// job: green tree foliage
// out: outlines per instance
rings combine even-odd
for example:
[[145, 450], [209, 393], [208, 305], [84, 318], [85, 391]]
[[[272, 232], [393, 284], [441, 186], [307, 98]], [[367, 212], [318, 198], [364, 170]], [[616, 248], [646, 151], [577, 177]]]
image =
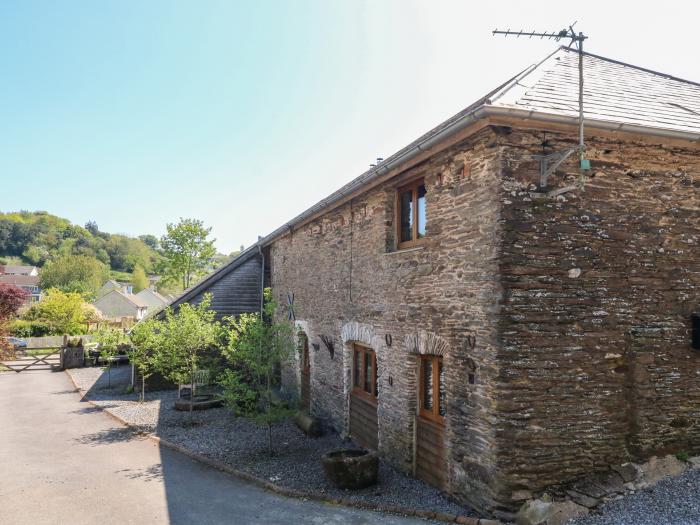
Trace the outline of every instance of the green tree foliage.
[[13, 350], [4, 338], [8, 331], [8, 327], [10, 322], [17, 314], [27, 297], [27, 293], [20, 288], [9, 284], [0, 283], [0, 356], [4, 357], [10, 355]]
[[105, 245], [105, 249], [109, 256], [113, 268], [125, 271], [132, 271], [137, 264], [150, 271], [156, 260], [156, 256], [154, 251], [140, 240], [121, 235], [112, 235]]
[[165, 279], [179, 284], [185, 289], [194, 284], [194, 279], [205, 274], [212, 258], [216, 252], [214, 245], [215, 239], [208, 239], [211, 229], [204, 227], [203, 222], [195, 219], [182, 219], [176, 224], [167, 224], [167, 233], [160, 240], [162, 260], [161, 273]]
[[148, 277], [145, 272], [143, 267], [138, 264], [134, 266], [131, 277], [131, 283], [133, 286], [133, 293], [137, 293], [144, 289], [148, 287], [150, 283]]
[[49, 332], [47, 335], [78, 335], [86, 333], [88, 328], [88, 323], [97, 319], [98, 315], [94, 308], [84, 301], [83, 297], [80, 293], [66, 292], [54, 288], [48, 290], [43, 300], [33, 305], [23, 316], [23, 320], [39, 322], [46, 326]]
[[[95, 258], [116, 270], [131, 272], [135, 264], [139, 264], [149, 271], [158, 260], [158, 255], [153, 245], [143, 240], [101, 232], [94, 221], [86, 223], [85, 228], [72, 224], [68, 220], [40, 211], [34, 212], [20, 211], [22, 212], [0, 213], [0, 257], [20, 257], [24, 262], [41, 266], [51, 259], [61, 255], [83, 255]], [[151, 238], [156, 239], [152, 236], [141, 236]]]
[[65, 292], [77, 292], [91, 298], [109, 277], [109, 268], [93, 257], [82, 255], [63, 255], [50, 261], [45, 265], [40, 274], [40, 286], [45, 289], [56, 288]]
[[159, 242], [157, 237], [153, 235], [149, 234], [144, 234], [146, 235], [141, 235], [137, 238], [140, 240], [146, 245], [152, 249], [156, 251], [159, 249]]
[[88, 221], [85, 225], [85, 229], [95, 236], [99, 234], [99, 229], [97, 223], [94, 221]]
[[141, 386], [140, 401], [145, 401], [145, 384], [146, 380], [154, 371], [156, 359], [156, 353], [162, 346], [160, 340], [161, 331], [159, 321], [152, 318], [148, 318], [134, 325], [129, 335], [131, 344], [126, 352], [132, 365], [135, 366], [141, 377]]
[[272, 424], [289, 416], [292, 411], [285, 403], [276, 400], [273, 392], [275, 385], [275, 372], [282, 362], [290, 358], [294, 348], [293, 329], [289, 322], [279, 320], [276, 315], [277, 304], [272, 298], [270, 290], [266, 288], [264, 314], [262, 318], [259, 314], [243, 314], [237, 318], [229, 319], [228, 345], [223, 352], [230, 366], [221, 374], [220, 383], [223, 390], [226, 404], [237, 414], [267, 425], [268, 429], [268, 447], [272, 455]]
[[206, 351], [219, 345], [222, 334], [221, 325], [215, 319], [215, 312], [209, 309], [211, 299], [211, 295], [207, 293], [201, 303], [194, 305], [183, 303], [176, 312], [169, 308], [165, 310], [164, 319], [153, 325], [158, 334], [153, 357], [154, 366], [164, 377], [178, 384], [192, 384], [195, 372], [199, 367]]

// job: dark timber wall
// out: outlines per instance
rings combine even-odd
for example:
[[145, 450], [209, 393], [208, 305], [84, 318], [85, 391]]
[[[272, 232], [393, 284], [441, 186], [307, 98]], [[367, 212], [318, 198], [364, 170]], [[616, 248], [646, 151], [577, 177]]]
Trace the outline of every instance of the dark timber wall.
[[258, 312], [260, 308], [261, 294], [261, 257], [254, 252], [240, 256], [224, 268], [213, 274], [174, 302], [174, 307], [186, 301], [195, 305], [201, 301], [206, 293], [212, 294], [211, 308], [215, 311], [218, 319], [228, 316], [235, 316], [244, 313]]

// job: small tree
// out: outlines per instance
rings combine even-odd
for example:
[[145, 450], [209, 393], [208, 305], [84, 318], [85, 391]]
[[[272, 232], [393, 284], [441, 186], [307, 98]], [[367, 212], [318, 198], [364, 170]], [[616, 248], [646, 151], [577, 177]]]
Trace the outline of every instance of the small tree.
[[[179, 384], [193, 384], [195, 372], [198, 367], [204, 351], [218, 344], [221, 336], [221, 326], [215, 319], [215, 312], [209, 309], [211, 301], [211, 295], [207, 293], [201, 303], [194, 305], [187, 303], [182, 304], [176, 312], [169, 308], [165, 310], [165, 317], [159, 324], [160, 329], [155, 348], [154, 359], [155, 367], [168, 379]], [[190, 413], [193, 409], [194, 392], [190, 393]]]
[[161, 346], [159, 340], [161, 333], [160, 321], [150, 318], [142, 321], [133, 327], [129, 335], [131, 343], [127, 351], [128, 356], [132, 365], [136, 368], [141, 377], [141, 385], [140, 402], [145, 401], [145, 381], [153, 373], [156, 350]]
[[212, 228], [205, 228], [202, 221], [194, 219], [181, 219], [177, 224], [166, 224], [167, 233], [160, 239], [160, 252], [163, 258], [160, 270], [166, 280], [180, 284], [183, 289], [189, 288], [195, 278], [205, 273], [211, 259], [215, 254], [214, 239], [208, 239]]
[[149, 280], [144, 269], [141, 265], [137, 264], [133, 268], [131, 279], [131, 283], [133, 286], [133, 292], [137, 293], [149, 286]]
[[238, 318], [229, 320], [230, 329], [227, 347], [224, 352], [228, 361], [231, 366], [222, 373], [220, 381], [226, 403], [237, 414], [267, 425], [268, 433], [268, 452], [272, 456], [272, 424], [288, 417], [294, 411], [283, 403], [275, 401], [273, 393], [275, 371], [283, 361], [287, 360], [294, 350], [293, 327], [289, 322], [279, 320], [276, 315], [277, 306], [271, 295], [270, 290], [266, 289], [264, 294], [265, 302], [263, 318], [258, 314], [243, 314]]
[[2, 283], [0, 283], [0, 356], [9, 356], [13, 355], [13, 348], [9, 344], [4, 337], [9, 331], [10, 321], [17, 315], [19, 310], [24, 303], [28, 295], [24, 290], [16, 286]]
[[107, 362], [108, 380], [108, 388], [111, 388], [111, 369], [114, 359], [118, 354], [120, 350], [128, 345], [129, 341], [129, 337], [123, 330], [110, 328], [101, 328], [94, 334], [94, 341], [99, 344], [100, 357]]
[[51, 335], [83, 335], [87, 330], [89, 322], [97, 320], [99, 316], [94, 307], [85, 302], [82, 295], [78, 293], [67, 293], [57, 289], [49, 289], [43, 300], [31, 306], [23, 318], [30, 321], [39, 321], [47, 326]]

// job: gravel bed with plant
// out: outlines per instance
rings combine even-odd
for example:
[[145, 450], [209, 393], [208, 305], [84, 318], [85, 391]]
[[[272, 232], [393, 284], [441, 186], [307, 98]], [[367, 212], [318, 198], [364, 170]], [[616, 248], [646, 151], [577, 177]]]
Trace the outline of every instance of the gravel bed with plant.
[[218, 408], [192, 413], [176, 411], [174, 407], [177, 391], [147, 392], [145, 403], [138, 402], [138, 393], [126, 393], [131, 371], [129, 365], [111, 369], [111, 388], [108, 387], [108, 374], [98, 367], [72, 369], [67, 371], [90, 400], [133, 425], [193, 451], [270, 481], [280, 486], [323, 495], [329, 498], [345, 498], [382, 505], [413, 508], [436, 512], [476, 516], [475, 512], [450, 501], [436, 489], [418, 480], [400, 473], [384, 462], [380, 462], [378, 483], [370, 488], [351, 491], [338, 489], [329, 484], [324, 477], [320, 459], [325, 452], [352, 445], [332, 432], [318, 438], [307, 438], [292, 421], [284, 421], [273, 426], [273, 456], [269, 456], [267, 428], [247, 419], [235, 417], [227, 408]]

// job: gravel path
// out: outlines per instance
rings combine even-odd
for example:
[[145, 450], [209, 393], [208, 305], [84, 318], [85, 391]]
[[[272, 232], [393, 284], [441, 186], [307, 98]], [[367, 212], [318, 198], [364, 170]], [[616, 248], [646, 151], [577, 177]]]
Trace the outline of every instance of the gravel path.
[[307, 437], [289, 420], [273, 426], [274, 457], [267, 454], [267, 429], [248, 420], [234, 417], [228, 409], [220, 408], [192, 413], [175, 411], [173, 406], [177, 391], [165, 391], [146, 393], [146, 402], [138, 403], [138, 394], [125, 394], [124, 389], [129, 380], [130, 367], [124, 366], [112, 369], [112, 388], [107, 388], [107, 375], [99, 368], [81, 368], [68, 371], [80, 388], [86, 391], [89, 399], [130, 423], [205, 456], [214, 458], [236, 468], [267, 479], [281, 486], [327, 495], [332, 498], [348, 498], [385, 505], [410, 507], [437, 512], [477, 516], [474, 511], [462, 507], [448, 500], [437, 490], [422, 482], [398, 472], [385, 463], [380, 462], [379, 482], [373, 487], [355, 491], [339, 490], [327, 483], [323, 474], [320, 458], [324, 453], [351, 444], [334, 434], [312, 439]]
[[700, 523], [700, 469], [688, 471], [676, 478], [666, 478], [653, 487], [641, 491], [604, 505], [594, 513], [586, 517], [571, 521], [569, 525], [696, 525]]

